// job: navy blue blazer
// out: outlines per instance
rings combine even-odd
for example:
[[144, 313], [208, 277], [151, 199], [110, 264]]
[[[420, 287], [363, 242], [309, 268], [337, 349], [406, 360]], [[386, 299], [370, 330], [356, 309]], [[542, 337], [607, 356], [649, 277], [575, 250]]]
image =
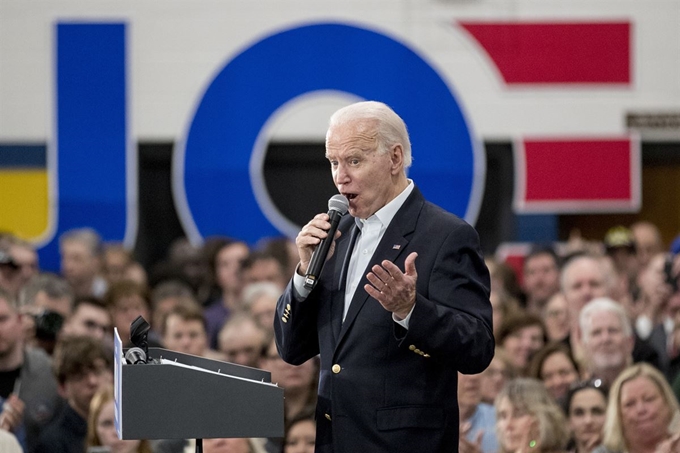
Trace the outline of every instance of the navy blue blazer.
[[[344, 283], [340, 281], [354, 219], [345, 215], [339, 227], [343, 234], [337, 241], [334, 255], [326, 263], [317, 285], [304, 301], [299, 301], [291, 282], [278, 302], [274, 325], [278, 350], [285, 362], [298, 365], [319, 354], [321, 359], [317, 421], [317, 452], [351, 453], [362, 452], [408, 452], [449, 453], [458, 451], [459, 418], [457, 400], [457, 373], [479, 373], [489, 365], [494, 353], [488, 271], [483, 260], [476, 231], [463, 220], [426, 201], [416, 187], [390, 223], [366, 269], [343, 323]], [[392, 315], [362, 288], [368, 282], [365, 275], [372, 266], [387, 258], [404, 270], [404, 259], [413, 251], [419, 253], [415, 263], [418, 275], [416, 303], [407, 330], [393, 321]]]

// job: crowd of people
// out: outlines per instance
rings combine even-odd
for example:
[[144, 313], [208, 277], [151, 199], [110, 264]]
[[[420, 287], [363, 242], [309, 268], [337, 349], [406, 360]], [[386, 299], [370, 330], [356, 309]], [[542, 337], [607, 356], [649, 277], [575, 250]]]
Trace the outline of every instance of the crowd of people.
[[[47, 452], [83, 452], [106, 446], [113, 452], [188, 452], [196, 448], [192, 440], [120, 441], [113, 427], [112, 331], [115, 326], [127, 347], [131, 322], [140, 315], [151, 323], [150, 345], [268, 370], [274, 382], [284, 389], [286, 432], [283, 439], [213, 439], [204, 441], [204, 452], [310, 452], [314, 450], [319, 361], [317, 356], [298, 366], [287, 364], [278, 355], [273, 329], [276, 305], [299, 260], [294, 242], [283, 238], [265, 238], [255, 247], [229, 238], [210, 238], [199, 248], [182, 239], [170, 246], [167, 261], [145, 270], [121, 244], [102, 244], [97, 233], [87, 228], [67, 232], [60, 238], [61, 266], [59, 274], [41, 272], [35, 248], [10, 234], [0, 236], [0, 443], [2, 451]], [[496, 351], [490, 366], [480, 374], [459, 374], [458, 397], [461, 453], [590, 453], [680, 452], [680, 292], [677, 285], [680, 259], [668, 251], [654, 225], [642, 221], [628, 228], [615, 227], [600, 241], [534, 246], [524, 259], [520, 275], [505, 263], [486, 258], [491, 277], [491, 300]]]

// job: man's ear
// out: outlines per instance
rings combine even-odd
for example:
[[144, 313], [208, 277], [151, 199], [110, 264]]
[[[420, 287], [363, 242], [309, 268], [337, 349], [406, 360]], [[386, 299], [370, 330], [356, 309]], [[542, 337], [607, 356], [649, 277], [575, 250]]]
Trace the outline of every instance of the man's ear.
[[58, 394], [65, 400], [69, 399], [68, 398], [68, 393], [66, 383], [58, 383]]
[[404, 163], [404, 153], [403, 146], [398, 143], [393, 145], [390, 151], [390, 156], [392, 167], [391, 165], [392, 174], [396, 174], [401, 171], [402, 171]]

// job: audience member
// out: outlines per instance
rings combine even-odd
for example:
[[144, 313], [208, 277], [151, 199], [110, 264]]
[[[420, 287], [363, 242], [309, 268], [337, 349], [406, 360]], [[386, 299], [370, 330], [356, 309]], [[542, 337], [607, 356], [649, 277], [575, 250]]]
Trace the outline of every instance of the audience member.
[[646, 221], [640, 221], [631, 225], [630, 228], [634, 239], [636, 255], [639, 270], [646, 267], [650, 259], [655, 255], [662, 252], [663, 248], [663, 243], [659, 229], [653, 223]]
[[561, 410], [548, 394], [544, 386], [538, 380], [527, 378], [519, 378], [510, 381], [497, 397], [496, 404], [496, 420], [497, 434], [501, 453], [554, 453], [563, 452], [568, 440], [568, 433], [565, 426], [565, 418]]
[[634, 236], [631, 231], [627, 228], [623, 226], [617, 226], [609, 229], [605, 235], [603, 243], [604, 243], [606, 254], [613, 259], [616, 270], [627, 277], [629, 281], [633, 282], [637, 271], [637, 263]]
[[268, 338], [272, 335], [271, 328], [269, 333], [258, 324], [254, 318], [247, 313], [239, 312], [230, 317], [223, 327], [219, 334], [219, 350], [224, 356], [226, 361], [242, 365], [252, 367], [258, 367], [262, 350]]
[[271, 382], [277, 384], [284, 389], [284, 398], [285, 419], [289, 420], [305, 410], [315, 407], [317, 395], [316, 388], [318, 369], [318, 358], [313, 358], [301, 365], [297, 366], [286, 363], [279, 356], [274, 339], [266, 342], [267, 346], [263, 348], [260, 361], [260, 368], [271, 372]]
[[497, 396], [508, 381], [516, 377], [516, 373], [511, 359], [505, 350], [499, 347], [495, 347], [494, 357], [488, 367], [480, 375], [481, 380], [480, 385], [481, 398], [482, 402], [493, 405]]
[[529, 376], [543, 382], [549, 394], [556, 402], [560, 402], [566, 395], [571, 385], [578, 381], [580, 377], [579, 367], [576, 361], [573, 357], [568, 347], [562, 343], [550, 343], [536, 353], [531, 362], [529, 368]]
[[37, 453], [82, 453], [86, 438], [87, 430], [87, 421], [91, 401], [94, 395], [102, 385], [111, 385], [113, 380], [112, 359], [112, 352], [103, 346], [101, 342], [88, 337], [65, 337], [60, 340], [54, 353], [54, 372], [58, 380], [60, 391], [67, 403], [57, 418], [44, 429], [40, 436], [36, 450]]
[[91, 399], [87, 421], [86, 448], [99, 447], [108, 447], [112, 453], [153, 453], [148, 440], [123, 440], [119, 439], [116, 431], [114, 420], [114, 397], [113, 388], [109, 386], [103, 385], [97, 391]]
[[560, 279], [561, 289], [566, 300], [570, 322], [570, 332], [568, 338], [564, 340], [569, 343], [575, 358], [581, 361], [582, 353], [580, 346], [580, 340], [579, 318], [582, 308], [591, 300], [597, 297], [604, 297], [608, 295], [606, 281], [606, 276], [599, 260], [593, 255], [577, 255], [566, 262], [563, 266]]
[[559, 259], [555, 251], [549, 246], [535, 247], [524, 259], [523, 264], [523, 289], [525, 297], [525, 307], [528, 312], [537, 315], [541, 315], [548, 300], [559, 291], [560, 287], [559, 282]]
[[130, 267], [134, 260], [131, 252], [125, 248], [123, 244], [119, 243], [110, 243], [104, 245], [102, 256], [102, 272], [103, 276], [109, 284], [128, 278], [126, 274], [129, 267]]
[[22, 323], [24, 327], [25, 340], [30, 344], [44, 349], [48, 354], [52, 354], [57, 337], [63, 325], [64, 320], [71, 315], [74, 295], [70, 285], [63, 279], [53, 274], [46, 273], [35, 276], [21, 291], [19, 296], [20, 310], [22, 314]]
[[504, 289], [500, 288], [497, 290], [491, 290], [489, 299], [492, 307], [492, 322], [495, 339], [499, 337], [501, 327], [506, 319], [515, 317], [518, 315], [522, 316], [523, 312], [519, 306], [518, 302], [507, 294]]
[[[14, 283], [11, 287], [5, 289], [16, 295], [19, 290], [32, 278], [39, 273], [39, 260], [38, 255], [33, 245], [13, 235], [5, 234], [0, 239], [0, 254], [3, 250], [7, 254], [7, 258], [11, 264], [12, 271], [15, 276], [11, 279]], [[2, 287], [2, 273], [2, 269], [0, 269], [0, 287]], [[2, 260], [0, 260], [0, 268], [2, 267]]]
[[607, 404], [607, 392], [601, 380], [597, 380], [582, 381], [574, 383], [567, 394], [564, 403], [564, 409], [568, 419], [568, 424], [571, 435], [569, 453], [591, 453], [593, 449], [601, 444]]
[[569, 313], [566, 299], [562, 292], [558, 292], [549, 299], [544, 307], [542, 316], [546, 327], [546, 334], [549, 341], [559, 342], [563, 342], [569, 337], [570, 329]]
[[242, 271], [243, 285], [246, 286], [253, 283], [260, 282], [270, 282], [276, 284], [282, 292], [288, 282], [286, 279], [286, 270], [283, 265], [279, 262], [275, 256], [264, 252], [257, 251], [250, 254], [246, 260], [242, 263]]
[[582, 309], [580, 316], [580, 322], [585, 363], [585, 372], [589, 377], [602, 379], [605, 386], [610, 386], [621, 372], [634, 361], [632, 355], [634, 343], [634, 338], [630, 321], [621, 305], [610, 299], [605, 297], [593, 299]]
[[[131, 324], [138, 316], [142, 316], [147, 322], [150, 318], [149, 295], [147, 288], [135, 282], [128, 280], [122, 280], [111, 285], [104, 297], [105, 304], [110, 310], [114, 327], [118, 329], [119, 335], [124, 346], [127, 347], [131, 345], [130, 338], [130, 328]], [[161, 341], [150, 334], [148, 338], [149, 342], [149, 346], [159, 346]]]
[[458, 373], [458, 397], [460, 428], [459, 447], [459, 453], [496, 453], [498, 449], [498, 444], [495, 433], [495, 425], [496, 421], [494, 407], [481, 401], [481, 378], [479, 374], [469, 375]]
[[111, 314], [105, 304], [101, 299], [93, 297], [82, 297], [75, 300], [73, 311], [70, 316], [66, 319], [61, 332], [62, 335], [71, 336], [87, 336], [98, 340], [110, 346], [113, 344], [112, 337], [112, 325]]
[[22, 340], [23, 336], [20, 315], [17, 309], [16, 298], [0, 288], [0, 404], [2, 408], [0, 415], [0, 428], [14, 433], [27, 453], [35, 452], [37, 438], [45, 425], [52, 421], [63, 405], [63, 400], [58, 396], [57, 382], [51, 372], [51, 364], [50, 359], [43, 350], [27, 347]]
[[100, 236], [93, 230], [89, 228], [81, 228], [67, 231], [60, 236], [61, 273], [71, 286], [76, 296], [89, 296], [102, 297], [106, 291], [107, 287], [106, 281], [101, 275], [101, 252], [102, 246]]
[[603, 444], [592, 453], [674, 453], [680, 451], [680, 409], [673, 393], [662, 374], [655, 368], [647, 364], [636, 364], [623, 371], [614, 382], [610, 392], [605, 422]]
[[219, 297], [204, 310], [210, 347], [218, 348], [218, 333], [232, 312], [240, 309], [240, 301], [242, 286], [242, 279], [241, 270], [242, 262], [248, 257], [250, 250], [244, 242], [228, 239], [216, 253], [213, 264], [214, 270], [214, 278], [219, 289]]
[[210, 350], [209, 351], [205, 323], [200, 305], [196, 304], [180, 304], [175, 306], [165, 316], [161, 332], [162, 338], [162, 342], [165, 348], [182, 353], [205, 357], [213, 359], [223, 359], [222, 355]]
[[248, 285], [243, 289], [242, 302], [243, 309], [251, 314], [260, 327], [268, 331], [273, 332], [273, 323], [276, 311], [276, 304], [281, 293], [280, 289], [276, 284], [269, 282], [259, 282]]
[[158, 332], [162, 329], [163, 320], [169, 311], [178, 304], [189, 303], [198, 304], [191, 288], [185, 283], [180, 280], [167, 280], [158, 283], [153, 289], [150, 296], [151, 310], [152, 312], [150, 322], [151, 327], [153, 331]]
[[18, 265], [9, 254], [5, 247], [0, 246], [0, 288], [15, 297], [18, 293], [22, 285], [20, 269]]
[[299, 255], [297, 247], [294, 240], [286, 237], [269, 237], [259, 241], [258, 242], [256, 249], [277, 258], [284, 268], [286, 276], [285, 277], [287, 282], [293, 275], [299, 261]]
[[314, 415], [314, 411], [309, 410], [301, 413], [289, 421], [285, 432], [283, 453], [314, 453], [315, 449], [316, 425]]
[[545, 328], [541, 319], [537, 316], [530, 314], [524, 314], [507, 319], [501, 327], [497, 342], [509, 355], [516, 370], [523, 375], [528, 371], [527, 367], [533, 355], [545, 345], [546, 339]]

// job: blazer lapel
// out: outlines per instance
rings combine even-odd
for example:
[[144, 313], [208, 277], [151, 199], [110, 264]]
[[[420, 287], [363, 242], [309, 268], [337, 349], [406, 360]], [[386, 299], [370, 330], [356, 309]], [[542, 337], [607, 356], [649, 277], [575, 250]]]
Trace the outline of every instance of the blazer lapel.
[[[368, 282], [366, 275], [373, 266], [385, 260], [395, 262], [405, 250], [409, 242], [409, 238], [415, 228], [419, 214], [424, 203], [424, 199], [418, 189], [414, 187], [413, 191], [391, 221], [367, 267], [364, 271], [363, 276], [352, 299], [346, 318], [342, 325], [337, 343], [339, 345], [352, 325], [363, 306], [369, 298], [368, 294], [363, 288]], [[344, 291], [338, 291], [342, 296], [344, 301]]]
[[342, 230], [342, 235], [336, 244], [336, 256], [333, 279], [332, 283], [333, 287], [330, 308], [331, 311], [330, 316], [334, 339], [337, 344], [342, 323], [342, 317], [344, 309], [344, 291], [346, 283], [347, 269], [352, 251], [359, 229], [356, 225], [353, 218], [348, 216], [351, 220], [351, 225], [347, 228]]

